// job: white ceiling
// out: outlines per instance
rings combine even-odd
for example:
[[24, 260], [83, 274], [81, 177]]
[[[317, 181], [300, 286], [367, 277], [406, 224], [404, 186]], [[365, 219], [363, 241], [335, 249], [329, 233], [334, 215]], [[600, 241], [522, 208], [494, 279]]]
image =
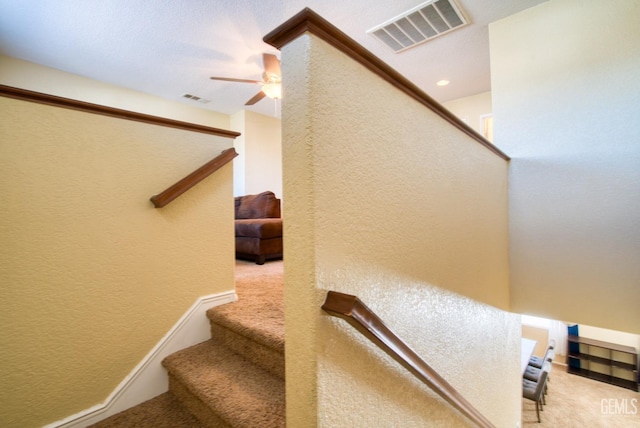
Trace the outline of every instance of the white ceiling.
[[[161, 97], [228, 114], [234, 113], [244, 108], [268, 115], [275, 115], [275, 101], [266, 98], [249, 108], [243, 104], [260, 90], [257, 85], [209, 80], [212, 75], [261, 80], [263, 52], [278, 52], [262, 41], [262, 37], [305, 7], [311, 8], [440, 102], [490, 91], [488, 24], [547, 0], [455, 0], [471, 24], [397, 54], [365, 32], [424, 2], [424, 0], [216, 0], [0, 0], [0, 53], [9, 56]], [[185, 92], [212, 100], [208, 104], [182, 99]], [[447, 78], [451, 83], [444, 87], [436, 86], [436, 81]]]

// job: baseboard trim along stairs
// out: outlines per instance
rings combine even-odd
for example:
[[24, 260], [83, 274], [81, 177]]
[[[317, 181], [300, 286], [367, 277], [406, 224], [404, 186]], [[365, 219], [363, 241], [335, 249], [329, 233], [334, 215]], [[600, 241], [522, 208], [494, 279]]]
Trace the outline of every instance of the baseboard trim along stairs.
[[[208, 326], [208, 335], [201, 340], [169, 353], [163, 352], [160, 370], [164, 372], [164, 388], [151, 397], [145, 394], [146, 400], [116, 413], [114, 405], [90, 415], [59, 426], [81, 426], [91, 428], [119, 428], [123, 427], [158, 428], [284, 428], [286, 422], [285, 401], [284, 294], [282, 261], [275, 261], [261, 266], [254, 263], [236, 263], [236, 295], [228, 297], [227, 304], [215, 304], [204, 312], [198, 309], [202, 322]], [[136, 388], [130, 387], [128, 393], [136, 393]]]
[[234, 291], [229, 291], [199, 298], [177, 322], [172, 328], [117, 387], [102, 404], [97, 405], [59, 421], [47, 425], [43, 428], [83, 428], [141, 403], [167, 391], [168, 377], [162, 366], [162, 360], [169, 355], [177, 351], [204, 341], [210, 337], [210, 326], [206, 317], [206, 312], [212, 308], [236, 301], [238, 297]]

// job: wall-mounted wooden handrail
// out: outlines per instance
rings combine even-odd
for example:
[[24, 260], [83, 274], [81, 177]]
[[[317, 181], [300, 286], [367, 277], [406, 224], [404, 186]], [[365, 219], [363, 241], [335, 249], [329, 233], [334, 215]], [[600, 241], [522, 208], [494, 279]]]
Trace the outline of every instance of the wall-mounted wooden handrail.
[[165, 206], [179, 196], [235, 158], [238, 154], [233, 147], [223, 151], [215, 158], [160, 193], [149, 198], [156, 208], [160, 208]]
[[503, 159], [510, 160], [507, 155], [435, 100], [398, 72], [370, 52], [333, 25], [309, 8], [305, 8], [296, 15], [272, 31], [263, 38], [264, 41], [279, 49], [307, 32], [320, 38], [367, 68], [406, 94], [425, 106]]
[[217, 128], [186, 122], [140, 113], [81, 101], [28, 90], [4, 85], [0, 85], [0, 96], [6, 97], [80, 111], [150, 124], [219, 136], [229, 138], [235, 138], [239, 136], [239, 132]]
[[[107, 116], [150, 124], [229, 138], [235, 138], [241, 135], [239, 132], [210, 127], [202, 125], [154, 116], [76, 100], [52, 95], [4, 85], [0, 85], [0, 96], [43, 104]], [[237, 156], [235, 149], [231, 148], [224, 151], [214, 159], [159, 194], [151, 197], [152, 202], [156, 208], [163, 207], [189, 189], [217, 170]]]
[[381, 319], [355, 296], [337, 292], [329, 291], [322, 308], [325, 312], [345, 320], [433, 390], [479, 427], [493, 427], [492, 423], [485, 417], [463, 397], [443, 378], [434, 370], [401, 339], [387, 327]]

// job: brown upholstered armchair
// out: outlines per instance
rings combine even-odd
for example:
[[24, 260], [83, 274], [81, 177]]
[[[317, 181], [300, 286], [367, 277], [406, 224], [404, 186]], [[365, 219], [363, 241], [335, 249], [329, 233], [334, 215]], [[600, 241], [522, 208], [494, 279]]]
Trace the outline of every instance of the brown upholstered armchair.
[[267, 191], [259, 194], [235, 197], [235, 234], [236, 258], [255, 260], [257, 264], [262, 265], [268, 259], [277, 259], [282, 258], [283, 247], [282, 232], [282, 223], [280, 201], [273, 192]]

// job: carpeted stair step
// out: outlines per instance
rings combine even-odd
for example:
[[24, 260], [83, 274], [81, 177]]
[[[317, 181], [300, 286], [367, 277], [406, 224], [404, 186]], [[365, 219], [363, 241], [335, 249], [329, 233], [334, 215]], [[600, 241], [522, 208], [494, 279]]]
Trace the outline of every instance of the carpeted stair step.
[[169, 374], [169, 391], [204, 425], [211, 428], [231, 427], [236, 428], [253, 427], [272, 428], [285, 426], [285, 384], [283, 379], [268, 372], [216, 342], [210, 340], [170, 355], [164, 359], [163, 364]]
[[284, 317], [282, 301], [241, 299], [237, 302], [213, 308], [207, 311], [207, 316], [210, 320], [212, 340], [243, 356], [252, 362], [282, 379], [285, 377], [284, 342]]
[[126, 427], [149, 428], [207, 428], [196, 419], [194, 415], [187, 411], [175, 397], [172, 393], [167, 392], [122, 412], [116, 414], [95, 424], [89, 426], [88, 428], [121, 428]]

